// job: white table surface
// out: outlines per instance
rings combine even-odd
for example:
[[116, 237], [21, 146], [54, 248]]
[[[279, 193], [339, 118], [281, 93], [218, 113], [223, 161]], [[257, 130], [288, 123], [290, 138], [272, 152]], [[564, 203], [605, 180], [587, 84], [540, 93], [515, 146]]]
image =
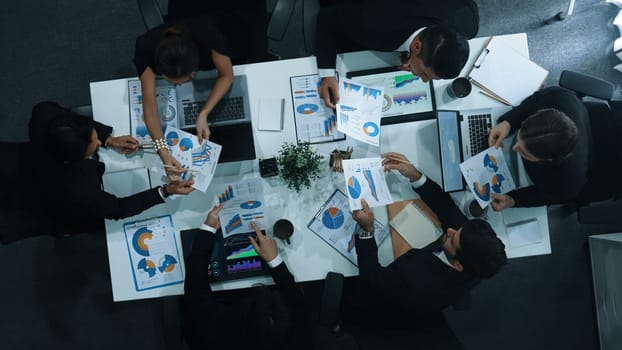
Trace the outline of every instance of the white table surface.
[[[325, 159], [326, 166], [321, 178], [313, 183], [311, 188], [298, 194], [287, 189], [279, 177], [262, 179], [270, 223], [285, 217], [294, 223], [295, 231], [289, 246], [279, 241], [279, 250], [297, 282], [324, 279], [328, 271], [335, 271], [351, 277], [358, 274], [358, 268], [306, 228], [313, 215], [336, 188], [346, 191], [344, 176], [330, 171]], [[296, 142], [289, 77], [317, 73], [315, 57], [301, 58], [238, 66], [234, 67], [234, 74], [245, 74], [247, 78], [256, 149], [258, 159], [274, 157], [284, 142]], [[124, 238], [123, 223], [172, 213], [176, 231], [198, 227], [217, 200], [218, 194], [209, 190], [205, 193], [195, 191], [188, 196], [177, 196], [138, 215], [120, 221], [106, 220], [106, 230], [114, 301], [183, 294], [183, 284], [138, 292], [134, 288], [129, 258]], [[406, 154], [412, 162], [432, 179], [438, 182], [440, 178], [439, 156], [436, 124], [434, 120], [382, 126], [380, 149], [360, 143], [348, 137], [345, 141], [314, 145], [320, 153], [326, 155], [335, 148], [345, 149], [348, 144], [354, 146], [353, 158], [372, 157], [387, 151], [395, 151]], [[90, 83], [94, 119], [114, 127], [114, 135], [130, 134], [127, 78]], [[542, 243], [518, 248], [509, 247], [501, 213], [489, 213], [489, 221], [505, 244], [508, 258], [551, 253], [546, 207], [527, 209], [507, 209], [513, 211], [525, 211], [524, 216], [537, 218], [543, 236]], [[503, 106], [501, 104], [479, 93], [477, 88], [466, 98], [454, 100], [448, 98], [445, 91], [448, 81], [434, 81], [438, 109], [465, 109]], [[283, 131], [258, 131], [258, 100], [267, 97], [285, 98]], [[108, 172], [151, 165], [158, 159], [155, 155], [146, 153], [127, 157], [113, 151], [101, 149], [100, 154]], [[251, 177], [259, 177], [257, 160], [218, 165], [214, 183], [225, 183]], [[342, 55], [338, 58], [338, 69], [342, 72], [387, 66], [383, 61], [372, 57], [368, 52]], [[395, 174], [389, 174], [387, 180], [395, 200], [408, 199], [417, 197], [403, 178]], [[255, 283], [273, 283], [269, 276], [211, 284], [214, 290], [245, 288]], [[503, 36], [507, 43], [528, 57], [526, 33]], [[465, 75], [488, 38], [477, 38], [470, 41], [470, 58], [461, 75]], [[380, 263], [386, 265], [393, 260], [390, 237], [379, 248]], [[387, 217], [385, 208], [374, 208], [377, 219], [386, 224]], [[460, 193], [453, 196], [462, 204], [469, 194]], [[524, 169], [519, 176], [519, 184], [527, 184]], [[181, 247], [180, 238], [177, 234], [177, 244]]]

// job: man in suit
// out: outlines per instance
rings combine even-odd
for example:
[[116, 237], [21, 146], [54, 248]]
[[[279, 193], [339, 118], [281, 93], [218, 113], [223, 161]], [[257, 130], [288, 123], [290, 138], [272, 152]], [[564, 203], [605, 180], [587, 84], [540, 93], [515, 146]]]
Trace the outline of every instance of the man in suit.
[[401, 69], [409, 71], [418, 76], [425, 82], [434, 79], [449, 79], [457, 76], [468, 59], [469, 53], [468, 39], [472, 38], [477, 34], [479, 23], [478, 8], [473, 0], [365, 0], [360, 2], [348, 2], [322, 8], [318, 15], [316, 53], [321, 83], [320, 94], [327, 106], [334, 108], [339, 99], [337, 81], [335, 75], [335, 58], [338, 53], [364, 50], [395, 51], [401, 54]]
[[275, 282], [278, 292], [271, 291], [265, 286], [243, 291], [241, 296], [234, 300], [223, 300], [212, 292], [208, 275], [208, 270], [216, 233], [221, 226], [218, 214], [222, 208], [222, 204], [210, 210], [204, 223], [198, 231], [193, 242], [191, 253], [186, 262], [185, 294], [182, 300], [183, 333], [191, 349], [231, 348], [236, 349], [250, 348], [257, 349], [309, 349], [313, 346], [312, 332], [312, 324], [306, 301], [301, 291], [296, 285], [293, 277], [278, 252], [275, 240], [263, 234], [258, 228], [254, 226], [256, 238], [249, 238], [256, 252], [266, 263]]
[[360, 283], [359, 290], [365, 294], [363, 313], [359, 318], [377, 320], [373, 323], [396, 324], [412, 323], [415, 315], [434, 314], [447, 306], [478, 283], [481, 278], [488, 278], [496, 274], [507, 261], [504, 245], [487, 222], [480, 219], [467, 220], [448, 194], [442, 191], [439, 186], [420, 172], [401, 154], [390, 152], [383, 155], [383, 163], [386, 171], [396, 170], [411, 181], [413, 188], [438, 217], [442, 224], [444, 233], [439, 239], [423, 249], [411, 249], [386, 267], [379, 265], [376, 242], [373, 238], [374, 230], [374, 215], [366, 202], [362, 200], [363, 210], [353, 211], [353, 217], [358, 223], [355, 245], [358, 256]]

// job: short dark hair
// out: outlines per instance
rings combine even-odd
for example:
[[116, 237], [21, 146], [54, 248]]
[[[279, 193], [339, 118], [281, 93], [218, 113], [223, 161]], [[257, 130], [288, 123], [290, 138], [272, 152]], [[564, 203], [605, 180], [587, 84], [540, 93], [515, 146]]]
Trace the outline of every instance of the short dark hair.
[[49, 121], [47, 129], [45, 140], [48, 151], [53, 158], [58, 161], [71, 163], [81, 160], [85, 158], [87, 148], [91, 144], [94, 127], [92, 119], [71, 113], [65, 113], [58, 115]]
[[174, 27], [166, 29], [163, 37], [158, 44], [155, 51], [155, 67], [159, 73], [171, 78], [179, 78], [187, 76], [199, 69], [199, 52], [196, 44], [188, 33], [182, 29]]
[[578, 130], [574, 122], [564, 113], [556, 109], [550, 108], [545, 109], [541, 109], [524, 120], [519, 130], [519, 136], [524, 143], [526, 148], [532, 155], [545, 161], [556, 163], [561, 162], [569, 157], [577, 144], [578, 138]]
[[461, 33], [455, 31], [444, 25], [437, 25], [428, 27], [419, 33], [418, 37], [422, 44], [422, 49], [419, 55], [425, 66], [429, 67], [434, 71], [436, 75], [443, 79], [449, 79], [457, 77], [467, 61], [469, 56], [469, 45], [466, 36]]
[[461, 263], [465, 272], [469, 272], [481, 278], [488, 278], [494, 275], [500, 270], [501, 266], [507, 263], [507, 257], [505, 253], [505, 247], [503, 243], [497, 236], [495, 232], [488, 222], [480, 219], [473, 219], [468, 221], [463, 225], [460, 238], [460, 247], [456, 251], [455, 259]]

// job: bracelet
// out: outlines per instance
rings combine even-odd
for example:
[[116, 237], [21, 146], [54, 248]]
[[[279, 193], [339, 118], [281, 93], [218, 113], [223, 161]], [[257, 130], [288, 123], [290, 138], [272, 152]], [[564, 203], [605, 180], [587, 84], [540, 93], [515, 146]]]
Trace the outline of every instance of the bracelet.
[[156, 153], [160, 150], [163, 149], [170, 150], [167, 143], [165, 139], [161, 138], [159, 139], [154, 139], [153, 142]]

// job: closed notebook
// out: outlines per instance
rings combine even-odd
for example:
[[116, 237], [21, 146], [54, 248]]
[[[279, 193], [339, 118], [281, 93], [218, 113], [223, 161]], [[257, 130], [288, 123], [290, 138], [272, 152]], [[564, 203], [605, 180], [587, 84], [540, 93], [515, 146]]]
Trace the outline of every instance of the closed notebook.
[[469, 76], [472, 82], [486, 93], [503, 103], [513, 106], [517, 106], [527, 97], [540, 88], [548, 75], [548, 71], [522, 55], [511, 47], [503, 43], [500, 38], [492, 37], [474, 64]]
[[400, 234], [408, 243], [413, 248], [418, 248], [420, 249], [439, 238], [443, 232], [419, 209], [415, 203], [412, 203], [407, 205], [396, 215], [389, 222], [392, 228]]

